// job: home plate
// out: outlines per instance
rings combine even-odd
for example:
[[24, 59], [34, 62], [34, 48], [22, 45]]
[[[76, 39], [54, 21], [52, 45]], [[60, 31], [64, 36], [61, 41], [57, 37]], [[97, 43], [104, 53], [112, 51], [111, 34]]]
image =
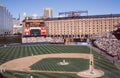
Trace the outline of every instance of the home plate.
[[104, 75], [104, 72], [100, 70], [96, 69], [91, 70], [93, 71], [89, 70], [87, 70], [80, 72], [77, 73], [78, 76], [87, 78], [91, 78], [92, 76], [92, 78], [101, 77]]

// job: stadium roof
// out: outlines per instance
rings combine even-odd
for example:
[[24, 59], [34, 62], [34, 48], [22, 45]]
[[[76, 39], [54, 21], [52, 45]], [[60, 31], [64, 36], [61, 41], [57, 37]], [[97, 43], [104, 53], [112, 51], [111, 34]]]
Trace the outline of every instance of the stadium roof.
[[74, 19], [72, 18], [77, 19], [92, 18], [103, 18], [116, 17], [120, 17], [120, 14], [106, 14], [104, 15], [89, 15], [87, 16], [88, 15], [84, 16], [71, 17], [62, 17], [52, 18], [48, 18], [44, 20], [46, 21], [53, 20], [57, 20], [70, 19]]

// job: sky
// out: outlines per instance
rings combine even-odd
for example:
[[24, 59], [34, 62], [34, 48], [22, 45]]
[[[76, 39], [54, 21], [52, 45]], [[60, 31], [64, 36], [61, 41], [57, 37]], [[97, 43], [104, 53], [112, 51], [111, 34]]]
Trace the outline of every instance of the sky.
[[25, 12], [26, 12], [28, 16], [33, 16], [31, 15], [35, 13], [39, 16], [42, 16], [43, 14], [43, 8], [45, 8], [49, 7], [53, 9], [53, 15], [54, 17], [58, 17], [58, 13], [61, 12], [76, 11], [80, 10], [81, 11], [88, 10], [88, 15], [95, 15], [110, 14], [116, 14], [120, 13], [120, 0], [0, 0], [0, 3], [4, 5], [9, 11], [13, 16], [14, 18], [18, 18], [19, 14], [20, 14], [21, 19], [24, 11]]

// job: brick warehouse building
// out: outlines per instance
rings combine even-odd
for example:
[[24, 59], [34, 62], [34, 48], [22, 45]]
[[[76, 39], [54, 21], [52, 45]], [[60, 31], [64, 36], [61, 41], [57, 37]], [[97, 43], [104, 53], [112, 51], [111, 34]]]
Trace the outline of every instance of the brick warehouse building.
[[[116, 29], [115, 27], [120, 23], [120, 14], [107, 14], [105, 15], [97, 15], [81, 16], [65, 17], [52, 18], [42, 19], [25, 19], [28, 20], [42, 20], [42, 24], [43, 23], [46, 30], [45, 29], [46, 33], [45, 35], [44, 33], [44, 36], [51, 37], [60, 37], [65, 39], [68, 38], [79, 38], [84, 37], [90, 35], [102, 34], [103, 33], [112, 31]], [[39, 25], [35, 24], [37, 25], [36, 27], [34, 23], [34, 28], [34, 29], [39, 27], [41, 27], [41, 25]], [[26, 22], [24, 25], [24, 27], [27, 26], [28, 23]], [[40, 36], [41, 32], [41, 31], [40, 29], [40, 34], [37, 36]], [[34, 37], [33, 33], [32, 34], [28, 34], [32, 36], [33, 35]], [[37, 32], [38, 33], [34, 33], [35, 34], [39, 33]], [[32, 27], [33, 27], [33, 26], [29, 26]]]
[[89, 34], [93, 35], [94, 34], [100, 34], [106, 32], [112, 31], [115, 30], [115, 26], [119, 24], [120, 22], [120, 14], [110, 14], [106, 15], [96, 15], [86, 16], [72, 17], [68, 17], [56, 18], [46, 19], [45, 22], [46, 26], [48, 30], [48, 34], [49, 36], [53, 35], [54, 36], [58, 36], [65, 35], [69, 37], [69, 36], [76, 37], [81, 37], [82, 35]]

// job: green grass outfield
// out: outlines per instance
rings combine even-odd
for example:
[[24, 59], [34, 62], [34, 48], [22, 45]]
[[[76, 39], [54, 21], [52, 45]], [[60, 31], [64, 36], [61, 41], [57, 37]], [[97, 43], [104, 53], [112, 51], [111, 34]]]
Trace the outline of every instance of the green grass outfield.
[[[14, 59], [23, 57], [30, 56], [33, 54], [35, 55], [42, 54], [60, 53], [89, 53], [89, 47], [85, 46], [80, 46], [64, 45], [35, 45], [37, 46], [33, 45], [35, 46], [20, 46], [12, 47], [0, 48], [0, 64], [2, 64], [6, 62]], [[105, 75], [102, 77], [100, 78], [119, 78], [120, 76], [120, 71], [110, 62], [104, 57], [99, 54], [93, 50], [92, 52], [94, 55], [95, 68], [99, 69], [105, 72]], [[18, 77], [19, 78], [30, 78], [30, 75], [34, 76], [32, 77], [35, 78], [82, 78], [74, 74], [62, 74], [46, 73], [34, 73], [36, 72], [32, 73], [21, 72], [15, 71], [7, 71], [1, 74], [5, 75], [8, 78], [14, 78], [14, 76]]]

